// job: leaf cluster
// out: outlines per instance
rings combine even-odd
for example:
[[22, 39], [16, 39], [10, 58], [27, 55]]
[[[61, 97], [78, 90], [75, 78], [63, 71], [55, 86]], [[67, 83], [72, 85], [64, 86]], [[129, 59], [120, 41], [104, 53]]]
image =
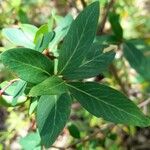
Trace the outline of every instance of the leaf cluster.
[[[94, 2], [83, 10], [71, 24], [60, 49], [58, 52], [58, 57], [55, 52], [53, 60], [42, 52], [54, 44], [59, 42], [63, 35], [56, 32], [61, 30], [58, 27], [55, 31], [50, 31], [47, 26], [43, 26], [38, 29], [34, 28], [35, 32], [31, 42], [18, 38], [17, 40], [14, 36], [21, 33], [24, 38], [24, 33], [29, 33], [29, 31], [23, 33], [24, 27], [20, 30], [4, 29], [4, 34], [8, 36], [11, 41], [16, 43], [19, 46], [25, 46], [23, 47], [13, 48], [2, 53], [0, 56], [2, 62], [21, 79], [16, 89], [16, 95], [14, 94], [13, 105], [17, 104], [16, 98], [24, 92], [26, 96], [30, 97], [35, 105], [31, 105], [30, 113], [36, 110], [36, 121], [42, 144], [46, 147], [50, 147], [63, 129], [69, 117], [73, 100], [75, 99], [88, 111], [95, 116], [104, 118], [107, 121], [124, 124], [144, 127], [150, 125], [150, 119], [143, 114], [136, 105], [120, 92], [108, 86], [94, 82], [87, 82], [83, 79], [94, 77], [105, 71], [113, 60], [115, 55], [114, 51], [104, 52], [104, 50], [108, 45], [100, 43], [94, 41], [97, 29], [99, 14], [99, 2]], [[116, 24], [111, 24], [116, 32]], [[124, 35], [121, 33], [118, 38], [122, 37]], [[113, 16], [109, 18], [112, 20]], [[35, 108], [37, 104], [37, 109]]]

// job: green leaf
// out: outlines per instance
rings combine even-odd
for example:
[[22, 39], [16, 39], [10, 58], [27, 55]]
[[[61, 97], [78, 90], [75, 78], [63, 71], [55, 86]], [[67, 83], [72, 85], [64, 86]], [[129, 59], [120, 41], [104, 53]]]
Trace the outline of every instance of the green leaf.
[[80, 138], [80, 134], [79, 130], [75, 124], [72, 123], [68, 125], [68, 129], [72, 137], [76, 138]]
[[11, 49], [4, 52], [0, 55], [1, 57], [2, 62], [18, 75], [22, 80], [33, 83], [39, 83], [43, 81], [50, 76], [53, 72], [53, 63], [45, 56], [39, 52], [37, 52], [37, 51], [25, 48], [13, 48], [15, 49]]
[[34, 40], [34, 42], [36, 45], [35, 49], [38, 51], [42, 52], [44, 50], [49, 47], [49, 44], [53, 39], [55, 35], [55, 33], [53, 32], [51, 32], [51, 27], [49, 27], [49, 24], [46, 24], [42, 25], [36, 33]]
[[22, 138], [21, 138], [19, 142], [23, 149], [24, 150], [33, 150], [37, 148], [40, 144], [41, 140], [38, 132], [32, 132], [30, 133], [26, 136]]
[[34, 40], [35, 45], [38, 41], [39, 40], [39, 36], [40, 38], [42, 34], [43, 36], [44, 34], [49, 32], [49, 29], [48, 24], [45, 24], [41, 26], [36, 33]]
[[34, 36], [35, 38], [36, 33], [38, 30], [39, 29], [35, 26], [30, 24], [21, 24], [19, 25], [25, 35], [33, 42], [34, 40]]
[[31, 115], [35, 110], [37, 108], [39, 97], [33, 97], [35, 98], [31, 98], [31, 101], [29, 109], [29, 115]]
[[[93, 41], [95, 36], [97, 26], [99, 15], [99, 2], [95, 2], [93, 3], [82, 11], [71, 25], [71, 26], [65, 38], [63, 43], [62, 48], [60, 51], [58, 68], [58, 72], [63, 75], [69, 77], [68, 71], [69, 72], [71, 72], [79, 66], [84, 58], [84, 57]], [[66, 74], [67, 71], [67, 76]]]
[[27, 82], [27, 84], [26, 88], [24, 92], [27, 96], [28, 95], [32, 87], [36, 85], [33, 83]]
[[24, 92], [26, 87], [27, 83], [26, 81], [20, 80], [15, 88], [13, 98], [12, 104], [14, 107], [17, 103], [18, 98], [22, 95], [23, 95]]
[[[94, 43], [91, 47], [86, 56], [78, 68], [75, 68], [72, 72], [68, 72], [66, 71], [64, 78], [66, 77], [67, 79], [81, 79], [93, 77], [101, 73], [107, 69], [109, 65], [112, 61], [114, 59], [115, 53], [112, 51], [104, 53], [103, 52], [104, 48], [106, 48], [106, 46], [105, 45], [101, 45], [97, 43]], [[67, 77], [68, 75], [68, 78]]]
[[42, 52], [47, 48], [49, 47], [49, 44], [54, 38], [55, 33], [53, 32], [47, 32], [49, 33], [45, 33], [43, 36], [39, 37], [39, 39], [36, 45], [35, 49], [40, 52]]
[[141, 53], [143, 52], [141, 52], [137, 49], [136, 48], [132, 43], [128, 42], [127, 42], [123, 44], [123, 49], [124, 55], [127, 59], [133, 68], [139, 68], [139, 65], [140, 67], [144, 58], [144, 55]]
[[20, 8], [18, 12], [18, 16], [19, 20], [18, 18], [19, 22], [24, 23], [29, 23], [30, 22], [27, 14], [25, 10], [24, 10], [20, 7], [18, 8]]
[[[8, 95], [3, 95], [1, 96], [0, 97], [0, 106], [3, 105], [1, 106], [10, 107], [15, 107], [12, 105], [13, 97], [14, 96]], [[17, 99], [17, 104], [14, 106], [18, 106], [24, 103], [27, 99], [27, 97], [23, 95], [21, 96]]]
[[120, 123], [130, 125], [138, 126], [142, 126], [142, 127], [150, 125], [150, 119], [145, 116], [144, 115], [134, 103], [128, 99], [128, 98], [118, 91], [107, 86], [93, 82], [79, 83], [81, 82], [73, 82], [68, 84], [69, 89], [74, 98], [79, 101], [82, 106], [92, 114], [96, 116], [97, 117], [101, 117], [108, 121], [110, 121], [116, 123]]
[[49, 95], [57, 95], [67, 92], [67, 88], [65, 84], [65, 81], [64, 81], [60, 78], [56, 76], [51, 76], [53, 77], [50, 77], [39, 84], [33, 87], [29, 93], [29, 95], [34, 97], [34, 96]]
[[31, 39], [27, 37], [23, 31], [17, 28], [5, 28], [2, 30], [2, 34], [11, 42], [17, 46], [22, 46], [24, 47], [33, 49], [35, 46]]
[[[0, 96], [0, 105], [7, 106], [5, 107], [10, 107], [14, 106], [13, 103], [15, 94], [17, 96], [15, 101], [17, 102], [16, 104], [17, 106], [23, 103], [27, 100], [27, 98], [24, 94], [23, 92], [24, 90], [23, 88], [19, 93], [18, 91], [18, 96], [16, 92], [17, 92], [17, 88], [20, 83], [20, 80], [15, 82], [6, 89], [2, 96]], [[2, 89], [6, 87], [9, 83], [10, 82], [4, 81], [6, 82], [2, 82], [0, 85], [0, 89]]]
[[60, 133], [63, 129], [68, 119], [70, 114], [71, 104], [71, 100], [69, 95], [65, 94], [64, 94], [60, 96], [53, 95], [55, 96], [50, 95], [45, 96], [41, 96], [41, 97], [38, 104], [37, 111], [37, 117], [36, 115], [37, 121], [37, 125], [40, 133], [41, 139], [43, 145], [48, 148], [49, 147], [52, 145]]
[[118, 17], [121, 17], [117, 14], [113, 12], [110, 12], [109, 15], [109, 21], [111, 25], [113, 31], [119, 41], [121, 41], [123, 38], [123, 30], [120, 23], [120, 18]]
[[49, 31], [52, 31], [53, 29], [54, 24], [55, 26], [55, 21], [53, 17], [52, 17], [48, 19], [48, 24], [47, 22], [49, 29]]
[[142, 76], [147, 80], [150, 80], [150, 68], [149, 70], [150, 66], [149, 68], [150, 64], [150, 57], [148, 57], [144, 56], [142, 52], [135, 47], [131, 42], [125, 42], [123, 45], [123, 50], [125, 58], [127, 59], [131, 66], [132, 67]]
[[148, 53], [148, 52], [150, 49], [150, 45], [148, 44], [149, 43], [144, 40], [144, 39], [139, 38], [135, 39], [131, 39], [126, 41], [132, 43], [135, 47], [143, 53]]
[[57, 26], [54, 30], [55, 34], [55, 37], [54, 38], [49, 45], [49, 47], [53, 52], [53, 50], [58, 43], [62, 40], [67, 33], [71, 23], [72, 23], [73, 19], [73, 17], [69, 14], [64, 17], [65, 18], [60, 19], [60, 21]]
[[96, 36], [94, 40], [94, 42], [102, 44], [110, 44], [108, 45], [113, 44], [115, 45], [119, 43], [118, 42], [115, 35], [102, 35], [100, 36]]

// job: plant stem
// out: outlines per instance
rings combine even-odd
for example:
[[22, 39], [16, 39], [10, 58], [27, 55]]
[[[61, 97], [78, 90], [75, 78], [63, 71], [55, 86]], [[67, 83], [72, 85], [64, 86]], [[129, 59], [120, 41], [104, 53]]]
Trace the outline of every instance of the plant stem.
[[139, 107], [140, 108], [141, 108], [148, 105], [149, 103], [150, 105], [150, 98], [142, 102], [138, 105]]
[[122, 91], [125, 95], [128, 95], [128, 93], [123, 83], [118, 75], [118, 73], [116, 72], [118, 72], [116, 68], [113, 64], [111, 64], [110, 69], [110, 70], [113, 75], [115, 79], [118, 83]]
[[66, 149], [72, 148], [81, 143], [84, 143], [95, 137], [97, 134], [102, 133], [107, 129], [112, 129], [114, 126], [114, 124], [105, 124], [105, 125], [100, 128], [100, 129], [88, 136], [82, 139], [81, 139], [78, 141], [72, 144], [65, 148]]
[[86, 0], [81, 0], [81, 2], [83, 6], [84, 9], [87, 5], [85, 1]]
[[50, 146], [53, 148], [61, 150], [65, 150], [65, 148], [54, 146]]
[[13, 83], [19, 80], [20, 79], [13, 79], [15, 80], [11, 80], [8, 84], [9, 85], [7, 85], [2, 89], [0, 91], [0, 95], [2, 95]]
[[100, 29], [98, 31], [98, 35], [101, 35], [103, 33], [107, 19], [110, 9], [112, 8], [115, 1], [116, 0], [111, 0], [106, 7], [105, 11], [104, 9], [104, 14], [100, 25], [98, 29]]
[[[102, 35], [104, 30], [108, 15], [110, 10], [113, 6], [115, 2], [115, 0], [110, 0], [110, 1], [107, 5], [105, 9], [103, 17], [100, 25], [98, 29], [99, 29], [97, 33], [98, 35]], [[124, 94], [128, 95], [128, 92], [127, 92], [125, 87], [120, 78], [118, 75], [116, 67], [112, 64], [110, 67], [110, 69], [116, 80], [120, 86], [121, 90], [125, 93]]]
[[50, 146], [52, 147], [60, 150], [64, 150], [72, 148], [79, 144], [84, 143], [95, 137], [97, 134], [102, 133], [103, 134], [104, 133], [106, 129], [112, 129], [114, 126], [114, 124], [103, 124], [105, 125], [101, 126], [101, 128], [88, 136], [86, 136], [86, 137], [81, 139], [74, 143], [64, 148], [55, 146]]

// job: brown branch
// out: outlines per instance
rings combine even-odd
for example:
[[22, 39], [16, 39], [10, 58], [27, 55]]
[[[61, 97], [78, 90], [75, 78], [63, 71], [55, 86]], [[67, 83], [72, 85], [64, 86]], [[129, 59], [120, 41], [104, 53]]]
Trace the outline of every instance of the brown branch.
[[140, 108], [141, 108], [148, 105], [149, 103], [150, 105], [150, 98], [142, 102], [137, 106]]
[[98, 35], [101, 35], [102, 34], [105, 27], [105, 26], [109, 12], [111, 8], [112, 8], [115, 1], [116, 0], [110, 0], [110, 1], [106, 7], [104, 11], [104, 14], [100, 25], [98, 29], [100, 29], [98, 31]]
[[51, 146], [51, 148], [54, 148], [60, 150], [65, 150], [65, 148], [55, 146]]
[[[112, 8], [115, 2], [115, 0], [110, 0], [110, 1], [107, 5], [105, 9], [103, 17], [100, 25], [98, 29], [99, 29], [97, 33], [99, 35], [101, 35], [103, 33], [107, 19], [110, 9]], [[112, 64], [110, 67], [110, 69], [115, 78], [119, 85], [120, 85], [121, 89], [125, 95], [128, 95], [128, 93], [125, 87], [120, 78], [121, 77], [119, 77], [117, 72], [118, 72], [115, 66]]]
[[81, 0], [81, 2], [83, 6], [84, 9], [87, 5], [85, 1], [86, 0]]
[[124, 85], [124, 83], [122, 83], [121, 78], [120, 80], [120, 76], [119, 78], [117, 71], [118, 72], [116, 68], [113, 64], [111, 64], [110, 69], [110, 70], [113, 75], [115, 79], [119, 85], [122, 91], [125, 95], [128, 95], [128, 93]]
[[43, 54], [49, 58], [49, 59], [53, 60], [57, 58], [57, 56], [56, 58], [52, 52], [51, 53], [49, 49], [45, 49], [43, 53]]
[[84, 143], [95, 137], [97, 134], [102, 133], [107, 129], [110, 128], [108, 129], [112, 129], [114, 126], [114, 124], [106, 124], [99, 129], [99, 130], [84, 138], [79, 140], [79, 141], [76, 142], [72, 144], [65, 148], [66, 149], [72, 148], [81, 143]]
[[64, 150], [72, 148], [79, 144], [84, 143], [95, 137], [96, 135], [100, 133], [104, 134], [106, 129], [112, 129], [114, 126], [114, 124], [103, 124], [105, 125], [101, 126], [101, 128], [95, 132], [91, 134], [90, 135], [85, 137], [86, 138], [83, 138], [72, 144], [64, 148], [63, 147], [53, 146], [50, 147], [54, 148], [61, 150]]

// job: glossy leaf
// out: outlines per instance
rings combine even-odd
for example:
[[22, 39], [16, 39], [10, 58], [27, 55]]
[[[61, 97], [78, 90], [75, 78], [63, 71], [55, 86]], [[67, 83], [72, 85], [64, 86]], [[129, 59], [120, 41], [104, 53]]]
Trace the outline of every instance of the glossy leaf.
[[115, 45], [119, 43], [118, 42], [117, 39], [115, 35], [103, 35], [99, 36], [96, 36], [94, 40], [94, 42], [99, 43], [104, 45], [105, 44], [110, 44], [108, 45], [113, 44]]
[[20, 80], [15, 88], [13, 98], [12, 104], [14, 107], [17, 103], [17, 99], [21, 96], [22, 96], [25, 90], [27, 83], [26, 81]]
[[68, 129], [71, 136], [75, 138], [80, 138], [80, 134], [79, 130], [75, 124], [72, 123], [68, 125]]
[[67, 88], [65, 84], [65, 81], [64, 81], [60, 78], [56, 76], [51, 76], [53, 77], [50, 77], [39, 84], [33, 87], [29, 93], [30, 96], [34, 96], [49, 95], [56, 95], [61, 94], [67, 92]]
[[41, 96], [41, 97], [38, 104], [37, 111], [37, 117], [36, 115], [37, 121], [37, 125], [40, 133], [42, 144], [47, 148], [51, 146], [58, 136], [63, 129], [68, 119], [70, 114], [71, 100], [69, 96], [70, 95], [64, 94], [60, 96], [53, 95]]
[[65, 38], [63, 43], [62, 48], [60, 51], [58, 69], [59, 74], [61, 74], [68, 77], [69, 79], [69, 75], [68, 72], [70, 72], [70, 73], [75, 69], [79, 67], [85, 56], [85, 55], [87, 52], [94, 39], [96, 31], [99, 15], [99, 2], [95, 2], [93, 3], [82, 11], [71, 25], [71, 26]]
[[40, 37], [39, 38], [39, 39], [36, 45], [35, 49], [40, 52], [42, 52], [49, 47], [49, 44], [53, 39], [55, 35], [55, 33], [53, 32], [49, 32], [47, 33], [46, 33]]
[[120, 123], [129, 125], [140, 126], [146, 126], [150, 125], [150, 119], [145, 116], [144, 115], [134, 103], [121, 93], [116, 90], [104, 85], [98, 83], [92, 82], [81, 83], [79, 82], [73, 82], [69, 84], [68, 85], [71, 93], [75, 99], [79, 101], [82, 106], [92, 114], [96, 116], [97, 117], [101, 117], [108, 121], [110, 121], [116, 123]]
[[[2, 95], [1, 97], [0, 95], [0, 105], [7, 107], [11, 107], [14, 106], [13, 103], [15, 94], [17, 96], [15, 101], [16, 101], [15, 107], [16, 106], [17, 106], [23, 103], [27, 100], [27, 98], [24, 94], [23, 91], [25, 90], [23, 89], [22, 88], [20, 92], [17, 93], [19, 94], [15, 93], [19, 90], [16, 90], [19, 88], [17, 88], [20, 82], [20, 80], [15, 82], [10, 86], [8, 87]], [[6, 82], [2, 82], [0, 85], [0, 89], [2, 89], [6, 87], [8, 84], [9, 86], [9, 82], [5, 81]]]
[[16, 73], [22, 80], [33, 83], [39, 83], [43, 81], [50, 76], [53, 72], [53, 64], [47, 57], [43, 55], [39, 52], [30, 49], [22, 48], [16, 48], [5, 51], [1, 55], [1, 59], [4, 64], [10, 69]]
[[94, 77], [99, 74], [106, 70], [108, 70], [107, 69], [109, 65], [112, 61], [114, 59], [115, 53], [112, 51], [104, 53], [103, 52], [104, 48], [106, 48], [106, 46], [98, 44], [99, 43], [94, 43], [91, 47], [89, 51], [84, 59], [78, 68], [76, 68], [70, 72], [66, 72], [66, 75], [65, 73], [64, 78], [69, 79], [83, 79], [87, 78]]
[[57, 26], [54, 30], [55, 34], [55, 37], [54, 38], [49, 45], [49, 47], [53, 52], [54, 49], [57, 45], [64, 37], [67, 33], [71, 23], [72, 23], [73, 19], [73, 17], [69, 14], [64, 17], [65, 18], [60, 19], [60, 21]]
[[38, 41], [40, 39], [38, 38], [45, 34], [49, 32], [49, 29], [48, 24], [45, 24], [41, 26], [36, 33], [34, 40], [35, 45]]
[[110, 12], [109, 16], [109, 20], [113, 31], [119, 41], [123, 39], [123, 30], [120, 23], [120, 18], [118, 17], [121, 17], [117, 14], [116, 13]]
[[147, 80], [150, 80], [150, 58], [143, 55], [143, 53], [139, 50], [130, 42], [125, 42], [123, 45], [123, 50], [125, 58], [127, 59], [131, 66], [132, 67], [142, 76]]
[[22, 46], [24, 47], [33, 49], [35, 46], [33, 42], [32, 43], [31, 39], [26, 36], [23, 31], [17, 28], [5, 28], [2, 30], [2, 34], [11, 42], [17, 46]]

